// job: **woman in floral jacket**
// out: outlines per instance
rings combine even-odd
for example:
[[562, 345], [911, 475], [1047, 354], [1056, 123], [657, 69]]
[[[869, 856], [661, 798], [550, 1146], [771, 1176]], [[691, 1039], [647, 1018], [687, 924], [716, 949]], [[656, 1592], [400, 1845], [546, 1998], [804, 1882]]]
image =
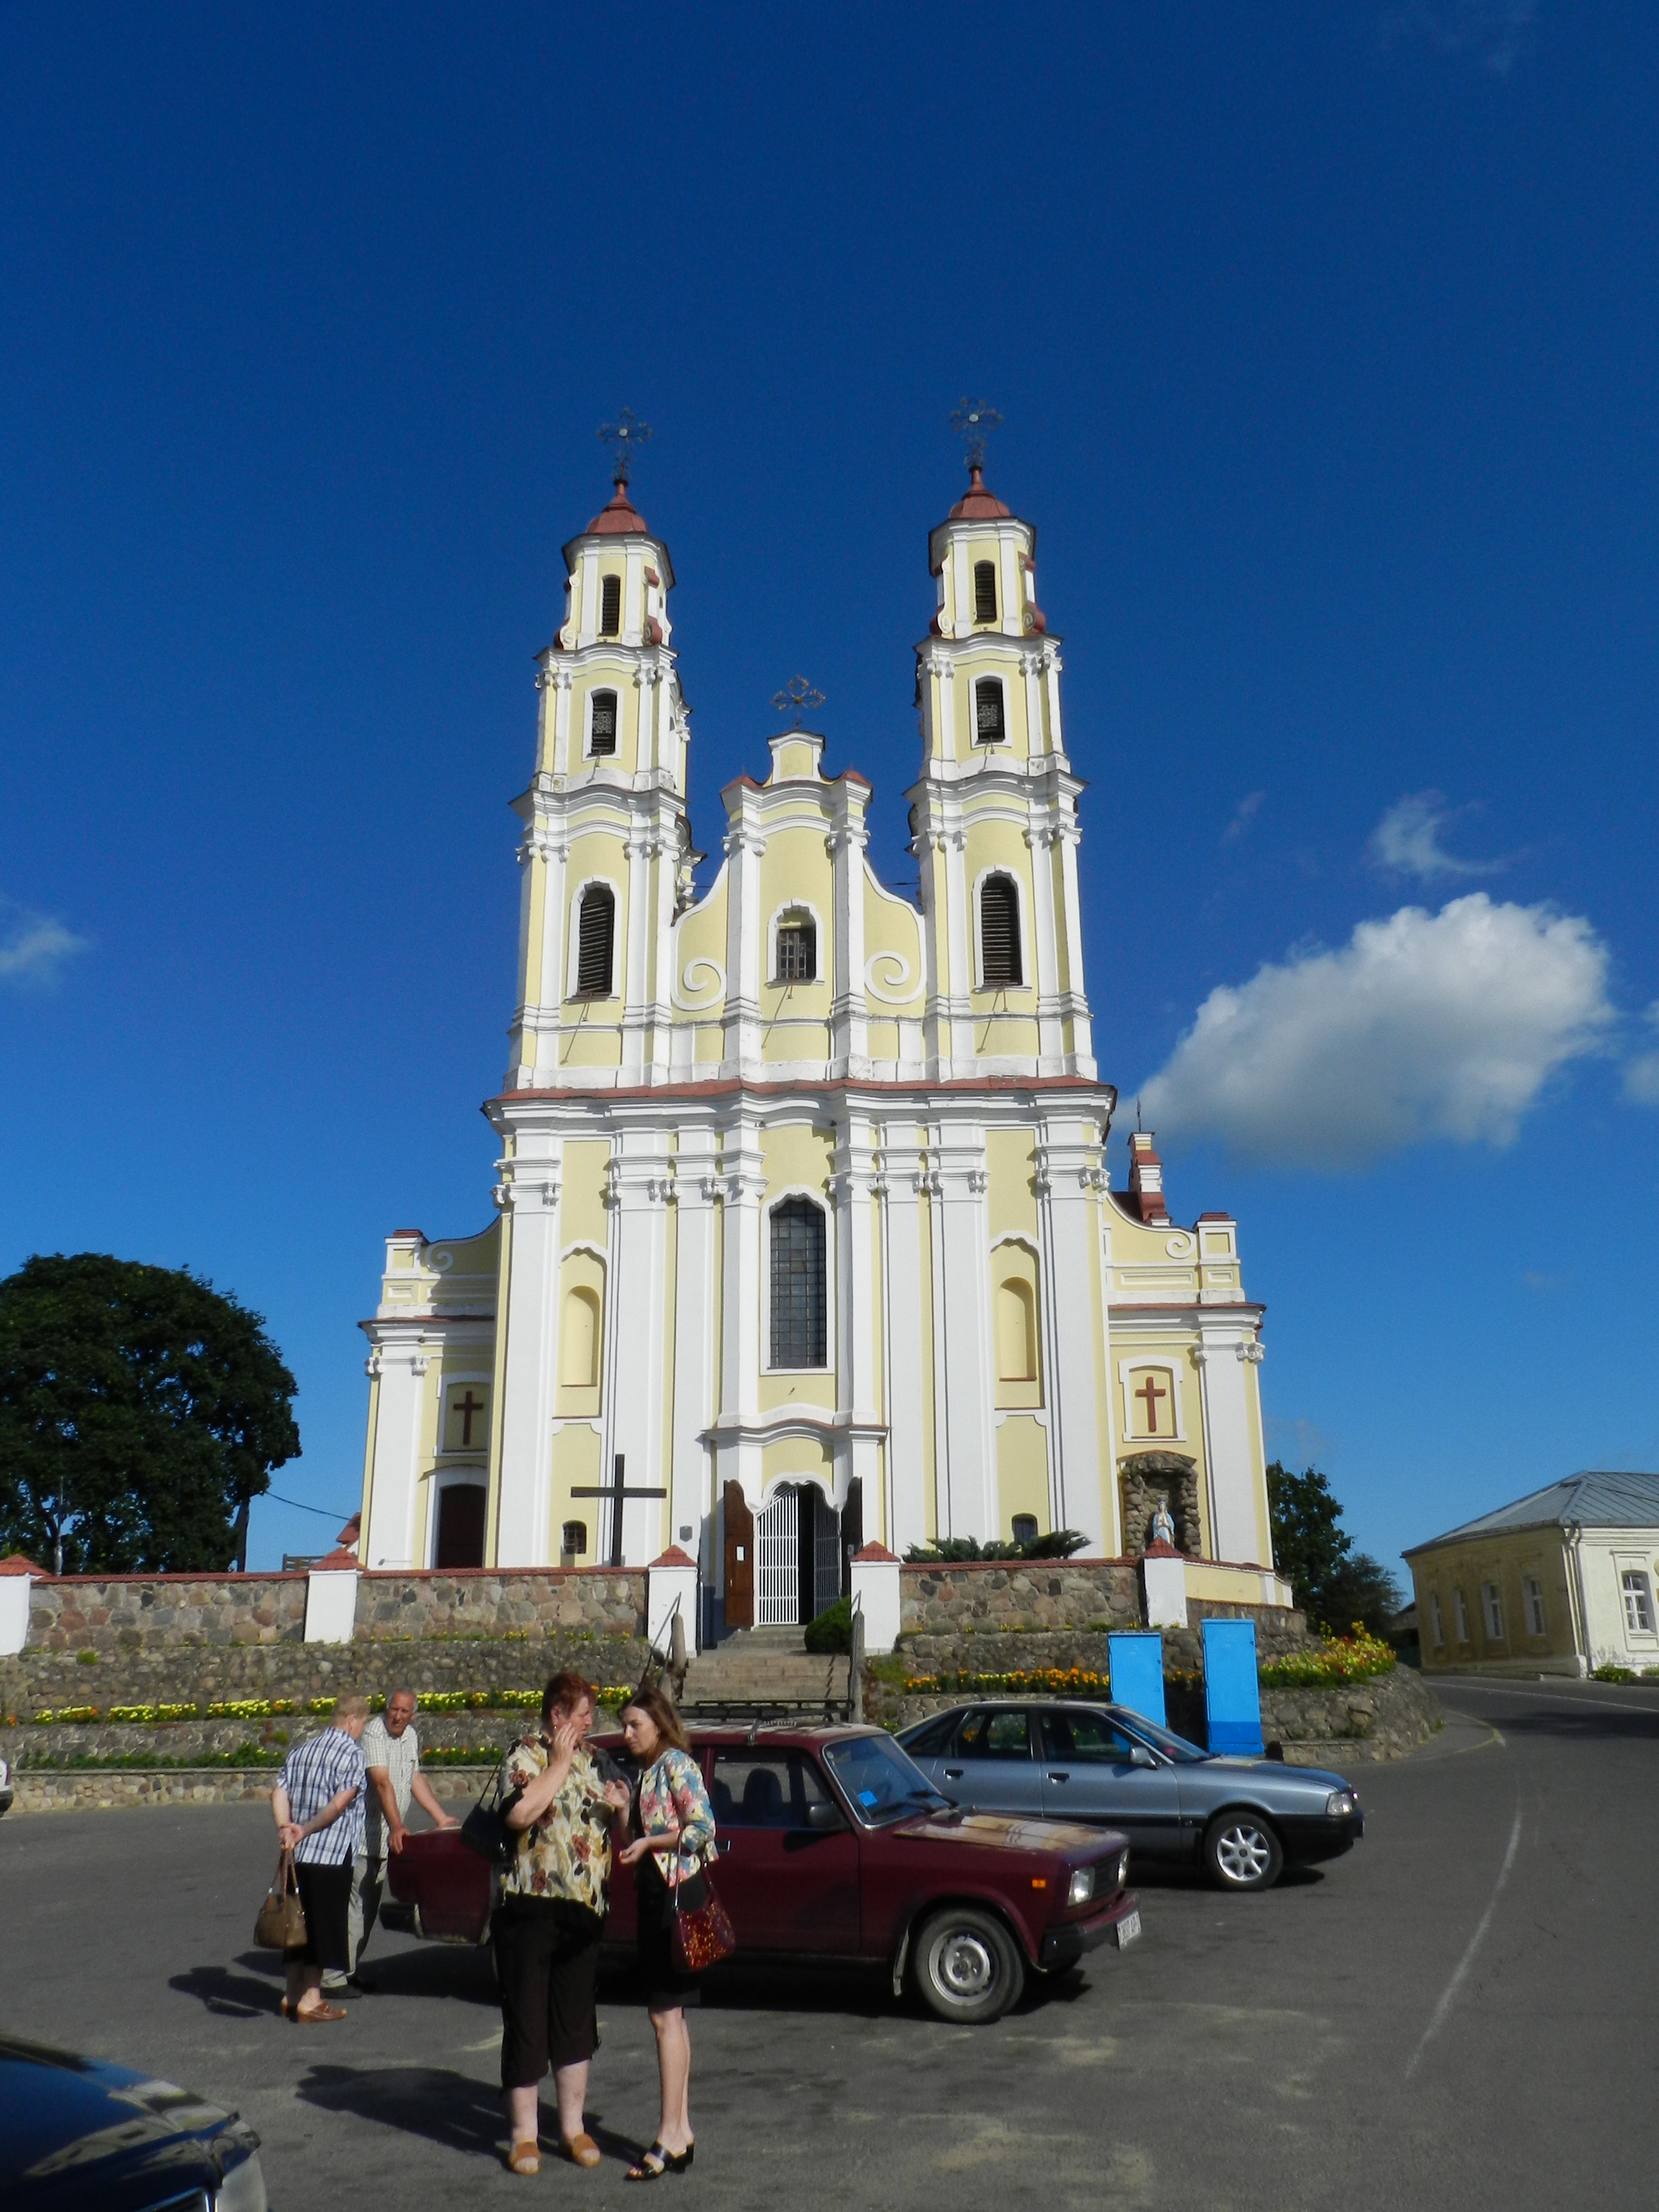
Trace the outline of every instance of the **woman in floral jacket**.
[[641, 1768], [637, 1794], [638, 1836], [617, 1854], [618, 1864], [635, 1867], [637, 1893], [637, 1942], [641, 1979], [658, 2045], [661, 2087], [661, 2114], [656, 2141], [629, 2170], [629, 2180], [652, 2180], [690, 2166], [694, 2148], [689, 2113], [690, 2038], [683, 2011], [701, 1996], [696, 1978], [680, 1969], [674, 1952], [672, 1926], [677, 1905], [696, 1911], [704, 1901], [704, 1869], [714, 1855], [715, 1826], [699, 1763], [690, 1749], [683, 1724], [666, 1691], [655, 1686], [641, 1691], [623, 1714], [623, 1731], [629, 1751]]

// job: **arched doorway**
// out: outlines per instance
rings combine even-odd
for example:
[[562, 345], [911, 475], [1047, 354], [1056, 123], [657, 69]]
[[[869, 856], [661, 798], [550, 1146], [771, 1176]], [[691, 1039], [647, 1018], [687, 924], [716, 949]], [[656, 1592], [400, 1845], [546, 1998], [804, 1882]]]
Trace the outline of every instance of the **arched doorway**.
[[754, 1519], [754, 1626], [799, 1626], [811, 1620], [842, 1594], [841, 1516], [817, 1483], [780, 1484]]
[[484, 1553], [487, 1492], [483, 1484], [450, 1482], [439, 1492], [434, 1567], [440, 1570], [483, 1566]]

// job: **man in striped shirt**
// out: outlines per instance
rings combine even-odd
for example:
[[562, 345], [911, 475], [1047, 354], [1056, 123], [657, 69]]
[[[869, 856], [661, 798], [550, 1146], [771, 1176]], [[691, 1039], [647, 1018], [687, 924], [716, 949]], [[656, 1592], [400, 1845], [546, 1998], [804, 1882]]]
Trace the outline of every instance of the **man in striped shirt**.
[[343, 2019], [344, 2010], [325, 2001], [320, 1986], [325, 1968], [345, 1972], [349, 1968], [349, 1911], [354, 1859], [363, 1838], [365, 1770], [359, 1741], [368, 1717], [368, 1699], [349, 1692], [337, 1699], [331, 1726], [291, 1749], [271, 1797], [281, 1846], [292, 1850], [307, 1926], [307, 1943], [285, 1952], [288, 1990], [281, 2008], [285, 2017], [305, 2025]]

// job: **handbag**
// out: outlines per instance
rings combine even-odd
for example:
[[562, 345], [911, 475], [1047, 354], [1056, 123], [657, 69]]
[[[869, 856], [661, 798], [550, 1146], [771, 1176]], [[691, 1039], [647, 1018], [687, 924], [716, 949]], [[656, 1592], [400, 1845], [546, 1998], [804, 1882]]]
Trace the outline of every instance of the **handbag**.
[[280, 1950], [302, 1948], [307, 1943], [308, 1935], [303, 1906], [299, 1893], [293, 1850], [285, 1849], [280, 1854], [277, 1867], [255, 1923], [253, 1941], [256, 1947]]
[[684, 1973], [700, 1973], [737, 1950], [737, 1939], [730, 1918], [714, 1886], [711, 1871], [702, 1869], [702, 1899], [697, 1907], [685, 1910], [681, 1893], [684, 1883], [677, 1881], [673, 1890], [672, 1945], [676, 1966]]
[[502, 1869], [511, 1864], [516, 1855], [520, 1838], [507, 1826], [503, 1808], [504, 1760], [498, 1765], [493, 1778], [462, 1821], [459, 1840], [494, 1868]]

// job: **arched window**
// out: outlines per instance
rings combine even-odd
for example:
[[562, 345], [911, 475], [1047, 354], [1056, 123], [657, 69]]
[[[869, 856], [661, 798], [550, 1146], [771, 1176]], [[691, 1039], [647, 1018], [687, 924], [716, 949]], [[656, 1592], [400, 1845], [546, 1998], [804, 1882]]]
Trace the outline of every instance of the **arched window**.
[[614, 893], [607, 885], [592, 884], [583, 892], [580, 907], [575, 996], [583, 997], [611, 996], [615, 912]]
[[612, 690], [604, 690], [594, 692], [592, 701], [589, 752], [593, 757], [615, 755], [617, 744], [617, 694]]
[[774, 1369], [823, 1368], [827, 1364], [826, 1227], [823, 1210], [805, 1197], [787, 1200], [773, 1208], [770, 1218], [770, 1364]]
[[601, 635], [617, 635], [621, 629], [621, 609], [622, 580], [619, 575], [611, 574], [601, 579], [601, 612], [599, 628]]
[[776, 933], [776, 981], [781, 984], [817, 980], [816, 926], [810, 915], [793, 911], [781, 921]]
[[564, 1564], [574, 1564], [574, 1560], [586, 1553], [587, 1547], [587, 1525], [579, 1519], [564, 1522], [562, 1528], [561, 1549]]
[[976, 562], [974, 568], [975, 621], [983, 623], [994, 623], [998, 617], [996, 573], [995, 565], [991, 560]]
[[999, 1285], [996, 1301], [996, 1330], [1000, 1380], [1030, 1382], [1037, 1379], [1037, 1353], [1035, 1303], [1030, 1284], [1012, 1277]]
[[994, 745], [1006, 741], [1006, 732], [1003, 685], [998, 678], [984, 678], [975, 684], [975, 744]]
[[571, 1290], [565, 1298], [560, 1348], [560, 1381], [562, 1385], [582, 1389], [595, 1389], [599, 1382], [599, 1363], [601, 1339], [599, 1301], [594, 1290], [583, 1285]]
[[988, 877], [981, 885], [981, 988], [989, 990], [1022, 985], [1024, 980], [1017, 889], [1012, 878], [1000, 874]]
[[1027, 1514], [1017, 1514], [1012, 1517], [1012, 1537], [1016, 1543], [1025, 1544], [1035, 1542], [1040, 1532], [1036, 1516]]

